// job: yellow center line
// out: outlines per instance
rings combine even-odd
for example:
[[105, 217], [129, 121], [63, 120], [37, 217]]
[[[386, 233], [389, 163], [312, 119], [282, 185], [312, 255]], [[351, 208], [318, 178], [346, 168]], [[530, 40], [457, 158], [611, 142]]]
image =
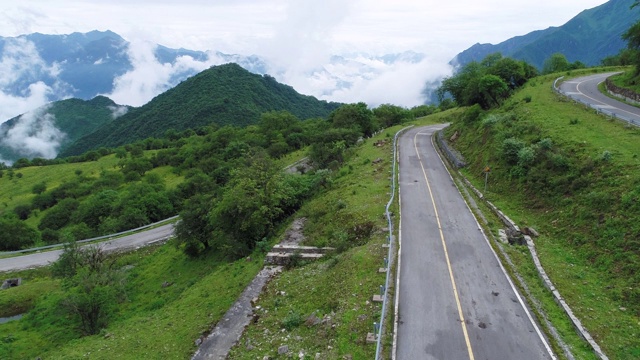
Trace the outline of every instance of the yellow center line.
[[433, 195], [428, 177], [420, 156], [417, 145], [417, 137], [420, 133], [418, 132], [414, 137], [414, 147], [420, 163], [434, 210], [436, 219], [443, 248], [453, 290], [455, 300], [457, 307], [461, 325], [465, 340], [470, 360], [475, 360], [468, 333], [464, 316], [462, 309], [454, 276], [444, 236], [435, 201]]

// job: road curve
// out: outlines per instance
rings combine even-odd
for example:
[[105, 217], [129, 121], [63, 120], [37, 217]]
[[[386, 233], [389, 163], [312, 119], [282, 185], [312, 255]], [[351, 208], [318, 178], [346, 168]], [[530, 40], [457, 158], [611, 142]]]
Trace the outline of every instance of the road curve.
[[[168, 224], [131, 235], [125, 236], [110, 241], [99, 243], [104, 250], [109, 251], [131, 249], [139, 247], [158, 241], [163, 241], [173, 235], [174, 224]], [[25, 255], [2, 259], [0, 259], [0, 272], [4, 272], [22, 270], [41, 266], [45, 266], [57, 260], [63, 250], [55, 250], [51, 251], [41, 252]]]
[[640, 124], [640, 109], [609, 97], [600, 92], [598, 85], [603, 82], [609, 77], [620, 72], [609, 72], [598, 74], [567, 80], [561, 83], [559, 90], [564, 94], [578, 101], [589, 104], [593, 107], [601, 110], [615, 114], [616, 117], [630, 120], [637, 124]]
[[463, 359], [516, 359], [523, 360], [556, 359], [504, 271], [491, 247], [432, 145], [432, 134], [443, 125], [410, 129], [399, 140], [401, 214], [398, 286], [396, 347], [395, 358], [400, 360]]

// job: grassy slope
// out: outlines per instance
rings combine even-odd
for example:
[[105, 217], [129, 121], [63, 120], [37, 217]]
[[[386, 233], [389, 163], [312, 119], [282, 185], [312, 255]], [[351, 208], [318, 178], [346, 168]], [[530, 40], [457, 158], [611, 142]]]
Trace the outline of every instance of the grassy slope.
[[[32, 191], [34, 185], [45, 182], [48, 190], [53, 189], [64, 183], [72, 180], [77, 177], [76, 170], [82, 171], [82, 176], [98, 178], [102, 171], [121, 171], [117, 165], [120, 160], [113, 155], [109, 155], [92, 162], [53, 165], [38, 167], [28, 167], [14, 170], [15, 174], [21, 173], [22, 177], [15, 176], [10, 180], [6, 169], [0, 181], [0, 215], [5, 212], [11, 212], [18, 205], [25, 205], [30, 204], [35, 196]], [[147, 173], [156, 173], [164, 179], [167, 189], [174, 189], [184, 178], [177, 175], [171, 171], [169, 166], [153, 169]], [[24, 222], [35, 229], [46, 211], [41, 212], [36, 210], [32, 216]], [[145, 151], [145, 156], [149, 158], [154, 151]]]
[[[370, 298], [379, 292], [379, 286], [384, 284], [385, 276], [377, 273], [388, 250], [381, 247], [386, 241], [384, 209], [389, 199], [391, 160], [390, 154], [393, 135], [402, 127], [393, 127], [364, 142], [339, 172], [339, 177], [328, 192], [306, 204], [297, 215], [308, 217], [305, 233], [309, 245], [324, 245], [335, 237], [340, 237], [342, 219], [354, 217], [362, 221], [371, 220], [375, 225], [377, 230], [370, 240], [343, 253], [330, 258], [285, 272], [271, 282], [257, 304], [260, 308], [258, 321], [248, 327], [238, 345], [231, 353], [230, 359], [250, 359], [261, 358], [266, 355], [279, 359], [277, 352], [279, 346], [288, 345], [292, 355], [305, 354], [306, 358], [314, 358], [318, 352], [321, 359], [338, 359], [350, 354], [355, 359], [374, 358], [375, 344], [365, 344], [366, 334], [372, 331], [374, 322], [379, 321], [381, 305], [372, 303]], [[449, 121], [446, 112], [420, 122], [424, 124]], [[329, 321], [313, 326], [304, 323], [313, 314], [321, 319], [330, 317]], [[384, 139], [390, 141], [383, 147], [372, 146], [373, 141]], [[388, 345], [391, 340], [388, 336], [383, 343]], [[372, 163], [378, 159], [383, 159], [378, 163]]]
[[[571, 183], [557, 186], [567, 186], [567, 194], [573, 193], [571, 188], [582, 182], [587, 186], [586, 190], [562, 197], [542, 200], [535, 198], [541, 194], [528, 193], [525, 186], [517, 181], [509, 181], [508, 169], [502, 166], [497, 156], [501, 142], [480, 131], [465, 131], [456, 145], [466, 157], [471, 166], [462, 171], [481, 189], [484, 184], [481, 169], [488, 164], [492, 166], [489, 189], [486, 195], [519, 224], [533, 226], [543, 234], [536, 241], [541, 260], [555, 284], [586, 327], [612, 359], [640, 358], [637, 336], [640, 332], [640, 317], [628, 309], [624, 299], [628, 278], [620, 275], [623, 266], [634, 266], [638, 249], [630, 244], [626, 254], [608, 246], [635, 237], [622, 229], [616, 233], [594, 235], [598, 230], [598, 217], [601, 212], [605, 222], [619, 220], [625, 216], [615, 212], [607, 213], [610, 206], [615, 206], [640, 183], [640, 176], [638, 172], [640, 147], [638, 142], [640, 131], [606, 119], [553, 93], [550, 88], [555, 76], [534, 80], [505, 104], [502, 110], [514, 112], [521, 120], [515, 125], [527, 142], [550, 137], [555, 147], [559, 148], [578, 163], [595, 163], [594, 170], [585, 172]], [[595, 194], [606, 194], [608, 200], [598, 206], [583, 207], [577, 200], [591, 197], [595, 199]], [[605, 151], [610, 152], [612, 161], [604, 165], [596, 159], [602, 158]], [[525, 255], [516, 261], [523, 263], [523, 271], [532, 272]], [[530, 103], [521, 100], [529, 96], [533, 99]]]
[[[158, 248], [146, 248], [122, 257], [119, 261], [119, 266], [132, 265], [128, 278], [128, 298], [119, 311], [119, 320], [112, 322], [101, 334], [72, 340], [77, 335], [66, 327], [63, 317], [48, 318], [40, 312], [25, 316], [22, 320], [0, 325], [1, 340], [8, 338], [12, 341], [0, 341], [0, 358], [34, 358], [38, 356], [50, 359], [77, 359], [89, 356], [94, 359], [138, 359], [142, 358], [173, 359], [188, 358], [195, 350], [194, 340], [209, 329], [210, 324], [218, 321], [262, 266], [262, 257], [258, 256], [251, 261], [240, 260], [230, 264], [210, 256], [196, 261], [187, 259], [185, 255], [169, 244]], [[47, 291], [45, 296], [53, 297], [60, 290], [58, 282], [27, 274], [23, 286], [0, 292], [0, 304], [17, 299], [34, 298], [34, 291]], [[161, 286], [165, 281], [172, 284], [167, 287]], [[32, 324], [41, 324], [36, 330]]]

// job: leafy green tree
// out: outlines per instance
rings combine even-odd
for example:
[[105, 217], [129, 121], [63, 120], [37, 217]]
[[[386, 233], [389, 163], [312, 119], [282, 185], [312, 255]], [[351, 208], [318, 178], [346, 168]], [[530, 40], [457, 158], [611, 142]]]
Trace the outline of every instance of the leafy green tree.
[[24, 205], [19, 205], [14, 208], [14, 212], [18, 217], [21, 220], [26, 220], [30, 216], [32, 209], [30, 205], [26, 205], [22, 204]]
[[389, 127], [400, 124], [404, 122], [413, 118], [413, 114], [408, 110], [404, 108], [394, 105], [388, 104], [383, 104], [372, 110], [378, 123], [384, 127]]
[[565, 71], [570, 70], [570, 64], [565, 55], [561, 53], [554, 53], [548, 58], [544, 61], [543, 67], [543, 71], [542, 69], [543, 74], [547, 74]]
[[488, 109], [492, 107], [499, 106], [508, 95], [509, 89], [506, 83], [499, 77], [495, 75], [488, 74], [480, 78], [478, 85], [478, 91], [482, 97], [480, 104], [484, 109]]
[[45, 182], [41, 182], [36, 184], [32, 187], [32, 193], [35, 194], [40, 194], [46, 191], [47, 187]]
[[256, 243], [272, 231], [278, 219], [283, 216], [285, 206], [291, 194], [284, 179], [279, 167], [263, 153], [257, 153], [250, 158], [247, 166], [234, 171], [231, 180], [227, 186], [223, 195], [212, 210], [210, 222], [214, 227], [214, 232], [224, 234], [224, 238], [213, 239], [217, 242], [215, 246], [231, 255], [244, 255], [254, 248]]
[[521, 87], [526, 82], [528, 78], [532, 77], [531, 74], [527, 74], [526, 67], [526, 63], [522, 61], [518, 61], [511, 58], [502, 58], [497, 61], [489, 68], [488, 73], [499, 77], [508, 85], [511, 90]]
[[125, 299], [125, 280], [123, 273], [114, 269], [115, 258], [109, 258], [105, 252], [97, 246], [79, 247], [74, 243], [68, 243], [58, 261], [52, 265], [53, 274], [64, 279], [63, 285], [65, 296], [61, 303], [63, 308], [77, 321], [78, 327], [83, 335], [94, 335], [107, 326], [109, 321], [117, 310], [117, 305]]
[[112, 213], [119, 200], [119, 195], [117, 191], [113, 190], [104, 190], [90, 196], [84, 201], [79, 206], [75, 216], [75, 222], [82, 222], [93, 229], [97, 229], [104, 219], [112, 215]]
[[9, 218], [0, 218], [0, 250], [5, 251], [14, 251], [34, 245], [39, 240], [40, 236], [38, 232], [27, 225], [23, 222], [16, 218], [11, 217]]
[[366, 104], [361, 102], [362, 103], [344, 105], [332, 112], [329, 116], [329, 120], [334, 128], [338, 128], [355, 129], [363, 136], [367, 137], [372, 135], [378, 127], [375, 121], [375, 118], [372, 111], [368, 108]]
[[184, 207], [180, 215], [180, 220], [176, 226], [176, 244], [183, 247], [183, 251], [188, 255], [194, 257], [206, 252], [211, 246], [213, 242], [213, 234], [214, 228], [212, 225], [210, 217], [210, 211], [214, 204], [212, 197], [203, 194], [199, 194], [192, 197], [185, 202]]
[[54, 230], [59, 230], [69, 224], [74, 213], [78, 208], [80, 204], [78, 200], [71, 198], [67, 198], [62, 200], [48, 211], [42, 218], [38, 226], [39, 231], [46, 228]]

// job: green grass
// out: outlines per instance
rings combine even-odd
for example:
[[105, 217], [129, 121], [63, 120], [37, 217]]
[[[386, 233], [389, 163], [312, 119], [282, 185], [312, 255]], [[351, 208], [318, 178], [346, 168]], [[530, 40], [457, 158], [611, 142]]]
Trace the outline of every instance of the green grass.
[[[170, 245], [146, 248], [123, 256], [118, 262], [119, 267], [128, 265], [127, 278], [127, 300], [120, 308], [117, 316], [101, 334], [80, 338], [78, 333], [68, 327], [68, 321], [61, 321], [54, 311], [27, 315], [23, 319], [0, 325], [0, 332], [5, 337], [10, 336], [10, 341], [0, 341], [0, 358], [34, 358], [38, 356], [50, 359], [75, 359], [90, 356], [95, 359], [188, 358], [196, 349], [194, 340], [207, 331], [213, 323], [217, 322], [262, 267], [262, 257], [256, 255], [251, 262], [244, 259], [229, 264], [213, 255], [197, 260], [190, 260], [179, 250]], [[55, 282], [48, 291], [49, 305], [54, 304], [59, 287]], [[30, 291], [23, 298], [34, 299], [43, 294]], [[11, 300], [5, 292], [0, 292], [0, 303]], [[166, 281], [170, 286], [162, 287]]]
[[78, 177], [75, 170], [80, 170], [84, 176], [97, 178], [102, 170], [108, 171], [114, 170], [119, 160], [113, 154], [102, 158], [94, 162], [64, 164], [36, 167], [27, 167], [13, 170], [15, 174], [21, 173], [22, 177], [15, 176], [11, 180], [6, 169], [4, 174], [0, 179], [0, 209], [0, 215], [7, 211], [12, 211], [15, 206], [23, 204], [30, 204], [34, 196], [32, 189], [34, 185], [45, 182], [48, 189], [52, 189], [62, 184]]
[[[620, 206], [640, 183], [638, 171], [640, 148], [640, 130], [628, 127], [623, 123], [597, 115], [594, 111], [556, 94], [550, 89], [557, 74], [533, 80], [503, 105], [501, 112], [511, 114], [517, 119], [493, 128], [456, 127], [462, 134], [456, 145], [470, 164], [463, 172], [479, 188], [483, 188], [484, 182], [481, 169], [488, 164], [492, 167], [488, 190], [485, 195], [521, 226], [532, 226], [541, 233], [536, 244], [542, 263], [561, 294], [595, 339], [611, 359], [625, 359], [640, 358], [640, 348], [636, 339], [640, 331], [640, 321], [637, 303], [630, 298], [635, 283], [633, 270], [637, 265], [638, 254], [634, 242], [634, 208], [625, 213]], [[510, 174], [510, 167], [500, 159], [500, 146], [503, 138], [515, 135], [529, 145], [547, 137], [553, 141], [553, 150], [569, 159], [569, 171], [550, 170], [538, 163], [529, 172], [527, 182]], [[520, 271], [531, 284], [532, 290], [540, 300], [563, 336], [570, 337], [571, 327], [562, 321], [546, 291], [539, 287], [527, 256], [516, 249], [508, 249]], [[582, 356], [587, 357], [580, 342], [565, 339]], [[594, 71], [589, 70], [570, 74], [576, 76]], [[610, 156], [609, 160], [601, 160], [606, 151]], [[523, 101], [531, 96], [532, 102]], [[530, 190], [537, 185], [537, 191]]]

